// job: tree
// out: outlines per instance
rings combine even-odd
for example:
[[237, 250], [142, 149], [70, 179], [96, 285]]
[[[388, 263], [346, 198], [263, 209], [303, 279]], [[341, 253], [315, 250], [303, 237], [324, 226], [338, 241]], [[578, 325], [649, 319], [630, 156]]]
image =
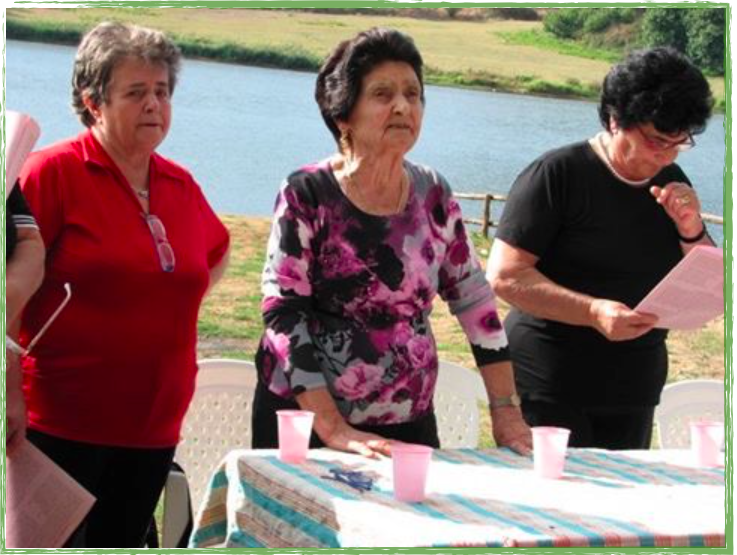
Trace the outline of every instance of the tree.
[[687, 10], [676, 8], [650, 8], [645, 11], [642, 24], [642, 39], [645, 45], [650, 46], [670, 46], [680, 51], [685, 53], [688, 41], [684, 19], [684, 12]]
[[697, 65], [705, 71], [718, 74], [724, 74], [724, 53], [726, 10], [722, 8], [650, 8], [646, 10], [642, 25], [642, 42], [649, 46], [671, 46], [684, 53]]
[[710, 9], [694, 9], [688, 10], [685, 19], [686, 23], [687, 41], [686, 53], [693, 62], [703, 69], [719, 74], [724, 74], [725, 36], [725, 30], [726, 10], [719, 8]]

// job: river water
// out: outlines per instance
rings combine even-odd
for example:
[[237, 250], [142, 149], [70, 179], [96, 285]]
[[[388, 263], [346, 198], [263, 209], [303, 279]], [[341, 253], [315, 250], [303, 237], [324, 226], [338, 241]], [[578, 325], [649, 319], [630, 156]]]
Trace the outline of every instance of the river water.
[[[314, 74], [192, 60], [185, 60], [174, 100], [173, 128], [159, 151], [189, 168], [200, 182], [214, 208], [221, 213], [270, 216], [276, 193], [281, 180], [298, 166], [329, 156], [336, 148], [313, 99]], [[535, 158], [547, 150], [594, 135], [599, 129], [596, 105], [590, 102], [542, 98], [472, 90], [427, 86], [427, 104], [421, 138], [408, 158], [432, 166], [445, 175], [457, 192], [506, 192], [517, 174]], [[43, 127], [39, 147], [76, 134], [83, 128], [70, 108], [70, 80], [75, 49], [70, 47], [13, 41], [6, 42], [6, 107], [31, 114]], [[725, 149], [724, 116], [714, 115], [705, 133], [697, 137], [698, 147], [679, 156], [679, 162], [699, 191], [705, 211], [719, 215], [723, 214]], [[466, 216], [480, 217], [481, 203], [463, 202]], [[721, 245], [722, 227], [711, 226], [712, 233]]]

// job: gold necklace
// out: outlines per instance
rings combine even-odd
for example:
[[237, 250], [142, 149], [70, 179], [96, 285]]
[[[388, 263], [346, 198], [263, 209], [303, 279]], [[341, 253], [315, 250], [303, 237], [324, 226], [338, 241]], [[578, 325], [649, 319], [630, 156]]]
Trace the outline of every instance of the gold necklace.
[[[346, 171], [343, 175], [344, 184], [339, 182], [344, 193], [349, 199], [358, 201], [358, 207], [363, 211], [372, 215], [381, 216], [387, 216], [399, 214], [406, 200], [407, 193], [409, 189], [409, 178], [406, 171], [403, 168], [398, 196], [393, 210], [387, 212], [383, 210], [375, 210], [371, 209], [371, 203], [366, 200], [362, 188], [356, 184], [351, 174]], [[355, 192], [353, 193], [349, 192], [352, 188]]]

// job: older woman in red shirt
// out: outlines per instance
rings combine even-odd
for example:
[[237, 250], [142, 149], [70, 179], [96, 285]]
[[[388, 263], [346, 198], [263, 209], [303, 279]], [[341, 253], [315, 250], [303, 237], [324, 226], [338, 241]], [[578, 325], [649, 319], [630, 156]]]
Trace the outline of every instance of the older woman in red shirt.
[[70, 544], [76, 547], [140, 547], [167, 476], [184, 417], [195, 387], [197, 320], [200, 304], [207, 290], [221, 277], [227, 262], [229, 236], [189, 171], [154, 152], [168, 134], [171, 118], [171, 101], [180, 61], [180, 51], [160, 32], [124, 24], [102, 23], [90, 31], [81, 42], [75, 62], [73, 81], [73, 105], [87, 129], [79, 135], [34, 154], [25, 167], [20, 183], [39, 224], [48, 253], [45, 280], [24, 315], [21, 340], [32, 338], [63, 296], [63, 284], [69, 282], [74, 290], [71, 302], [39, 342], [25, 370], [29, 428], [28, 438], [96, 496], [97, 502]]

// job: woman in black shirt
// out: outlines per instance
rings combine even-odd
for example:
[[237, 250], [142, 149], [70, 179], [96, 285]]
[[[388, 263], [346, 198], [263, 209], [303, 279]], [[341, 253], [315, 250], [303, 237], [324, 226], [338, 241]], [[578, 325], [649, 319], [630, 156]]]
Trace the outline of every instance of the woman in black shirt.
[[684, 173], [674, 162], [680, 151], [694, 146], [694, 135], [704, 130], [713, 103], [708, 84], [699, 70], [674, 49], [657, 48], [634, 53], [610, 71], [604, 82], [599, 112], [604, 131], [591, 139], [548, 152], [523, 171], [510, 192], [489, 259], [488, 275], [497, 294], [514, 306], [505, 323], [524, 415], [530, 426], [551, 425], [571, 428], [571, 446], [617, 449], [641, 449], [650, 447], [653, 416], [667, 373], [666, 330], [656, 329], [657, 317], [631, 309], [697, 244], [712, 244], [701, 219], [699, 198]]

